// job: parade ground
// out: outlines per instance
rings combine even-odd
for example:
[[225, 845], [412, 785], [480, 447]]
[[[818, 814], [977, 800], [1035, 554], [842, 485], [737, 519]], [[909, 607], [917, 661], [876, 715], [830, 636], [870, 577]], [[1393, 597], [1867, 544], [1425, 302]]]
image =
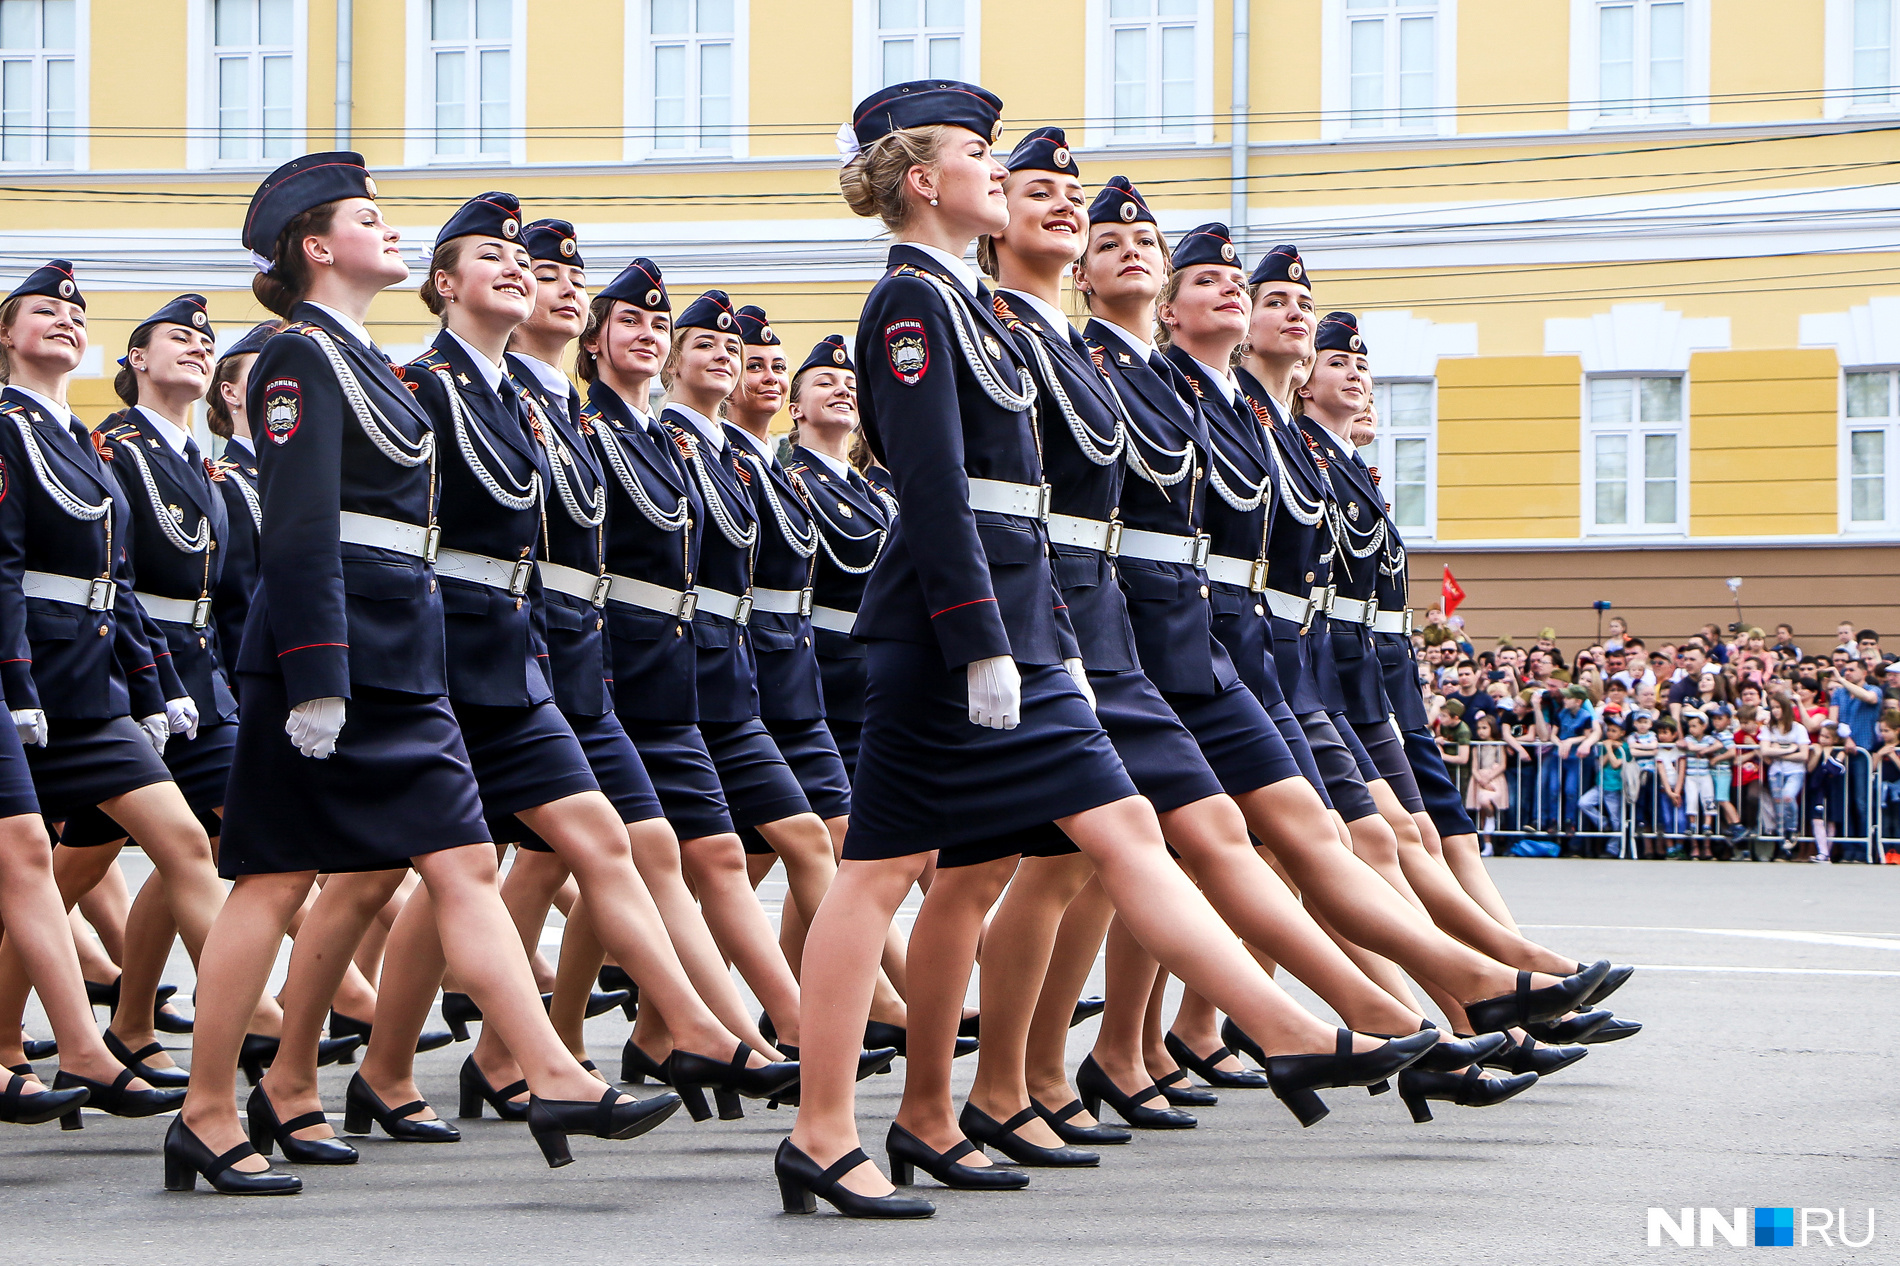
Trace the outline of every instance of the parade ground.
[[[1796, 1232], [1825, 1208], [1859, 1241], [1873, 1208], [1874, 1238], [1864, 1249], [1809, 1235], [1809, 1261], [1900, 1261], [1895, 1050], [1900, 1048], [1900, 867], [1495, 860], [1492, 871], [1528, 934], [1551, 945], [1641, 966], [1612, 1005], [1647, 1027], [1636, 1039], [1601, 1047], [1505, 1106], [1481, 1111], [1438, 1105], [1436, 1122], [1412, 1125], [1397, 1095], [1328, 1091], [1332, 1115], [1306, 1131], [1265, 1091], [1225, 1092], [1193, 1132], [1139, 1133], [1131, 1146], [1105, 1148], [1099, 1171], [1034, 1171], [1032, 1197], [947, 1191], [921, 1179], [939, 1214], [924, 1223], [884, 1224], [781, 1214], [769, 1157], [793, 1115], [748, 1102], [746, 1120], [693, 1125], [683, 1112], [635, 1144], [575, 1140], [575, 1165], [545, 1170], [521, 1125], [463, 1122], [464, 1142], [445, 1147], [356, 1139], [363, 1160], [354, 1168], [298, 1168], [307, 1186], [295, 1200], [165, 1194], [160, 1183], [162, 1123], [86, 1113], [84, 1133], [0, 1126], [0, 1243], [6, 1263], [416, 1263], [1006, 1263], [1577, 1263], [1665, 1261], [1685, 1252], [1668, 1234], [1650, 1248], [1648, 1211], [1794, 1209]], [[863, 1084], [858, 1110], [867, 1148], [876, 1159], [902, 1084], [900, 1073]], [[419, 1083], [439, 1111], [453, 1112], [457, 1070], [471, 1047], [461, 1044], [420, 1057]], [[627, 1027], [616, 1011], [589, 1022], [592, 1054], [612, 1070]], [[338, 1124], [348, 1068], [324, 1069], [325, 1098]], [[190, 965], [178, 949], [167, 976], [189, 996]], [[1071, 1066], [1093, 1041], [1093, 1021], [1072, 1032]], [[127, 854], [129, 878], [143, 879], [143, 858]], [[1324, 1007], [1282, 974], [1281, 980], [1323, 1015]], [[958, 1066], [960, 1090], [975, 1070], [973, 1057]]]

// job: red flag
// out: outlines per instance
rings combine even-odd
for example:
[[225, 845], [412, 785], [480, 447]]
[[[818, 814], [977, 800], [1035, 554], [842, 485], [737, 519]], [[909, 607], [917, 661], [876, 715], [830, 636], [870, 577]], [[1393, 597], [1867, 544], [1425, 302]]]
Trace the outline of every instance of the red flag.
[[1466, 596], [1464, 591], [1455, 578], [1448, 564], [1443, 568], [1443, 577], [1441, 587], [1441, 604], [1446, 617], [1453, 615]]

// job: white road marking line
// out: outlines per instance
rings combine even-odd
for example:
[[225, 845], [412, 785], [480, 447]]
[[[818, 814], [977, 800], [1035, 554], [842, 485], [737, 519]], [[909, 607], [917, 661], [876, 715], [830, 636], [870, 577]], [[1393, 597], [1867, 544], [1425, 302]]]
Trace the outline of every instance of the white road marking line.
[[1527, 928], [1593, 931], [1629, 931], [1722, 936], [1888, 951], [1900, 951], [1900, 939], [1875, 934], [1743, 929], [1650, 926], [1575, 925], [1544, 925], [1524, 924]]
[[1684, 972], [1738, 974], [1785, 974], [1811, 976], [1831, 976], [1887, 978], [1900, 977], [1900, 971], [1739, 966], [1638, 964], [1639, 971]]

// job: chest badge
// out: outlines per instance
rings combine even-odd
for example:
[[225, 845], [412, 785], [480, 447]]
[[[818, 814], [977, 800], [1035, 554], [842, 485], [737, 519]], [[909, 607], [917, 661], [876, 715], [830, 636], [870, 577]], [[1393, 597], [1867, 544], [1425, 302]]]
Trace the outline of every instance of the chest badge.
[[184, 512], [182, 508], [175, 504], [168, 504], [167, 509], [173, 519], [177, 522], [182, 524], [184, 517]]
[[1000, 343], [991, 335], [985, 334], [982, 340], [985, 350], [992, 359], [1001, 359], [1002, 351]]
[[1120, 363], [1130, 365], [1134, 362], [1128, 353], [1123, 352], [1119, 354]]
[[838, 504], [838, 509], [841, 515], [846, 518], [854, 517], [853, 511], [848, 504], [841, 501]]
[[1347, 512], [1349, 520], [1356, 522], [1359, 515], [1359, 506], [1357, 502], [1353, 501], [1348, 504]]
[[467, 374], [458, 372], [457, 377], [459, 382], [463, 387], [467, 387], [471, 385], [471, 381]]

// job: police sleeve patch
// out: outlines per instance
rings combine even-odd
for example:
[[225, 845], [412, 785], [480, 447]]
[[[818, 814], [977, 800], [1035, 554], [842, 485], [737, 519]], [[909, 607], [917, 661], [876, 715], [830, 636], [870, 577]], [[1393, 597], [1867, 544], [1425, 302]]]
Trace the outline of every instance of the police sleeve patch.
[[4, 461], [0, 459], [0, 503], [4, 501], [9, 490]]
[[277, 379], [268, 384], [263, 393], [265, 429], [272, 442], [282, 446], [293, 436], [301, 421], [301, 385], [296, 379]]
[[929, 351], [925, 328], [919, 320], [905, 319], [892, 322], [886, 326], [884, 334], [888, 359], [893, 373], [904, 386], [916, 386], [926, 374], [929, 364]]

